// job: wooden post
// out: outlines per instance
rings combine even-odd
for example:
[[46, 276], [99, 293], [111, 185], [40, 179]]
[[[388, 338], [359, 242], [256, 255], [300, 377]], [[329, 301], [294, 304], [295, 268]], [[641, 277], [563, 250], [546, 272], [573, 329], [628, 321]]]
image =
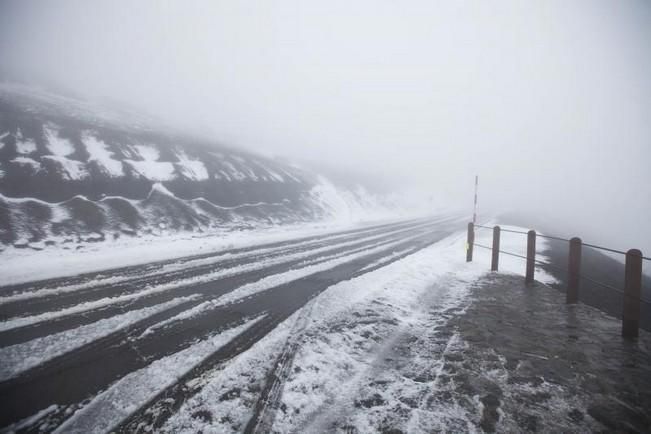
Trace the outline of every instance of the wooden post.
[[580, 271], [581, 257], [582, 241], [580, 238], [574, 237], [569, 241], [568, 268], [568, 277], [566, 297], [566, 304], [574, 304], [578, 302], [578, 298], [580, 279]]
[[536, 232], [533, 230], [529, 230], [527, 237], [527, 248], [526, 269], [525, 284], [532, 284], [534, 281], [535, 257], [536, 243]]
[[493, 231], [492, 257], [491, 266], [491, 271], [498, 271], [499, 265], [499, 261], [500, 239], [500, 226], [494, 226]]
[[474, 232], [474, 225], [472, 222], [468, 223], [467, 244], [466, 243], [467, 254], [466, 258], [467, 262], [471, 262], [473, 258], [473, 254], [474, 240], [475, 237]]
[[636, 249], [631, 249], [626, 253], [625, 272], [624, 303], [622, 326], [622, 336], [626, 338], [637, 338], [639, 333], [640, 304], [642, 273], [642, 254], [640, 250]]

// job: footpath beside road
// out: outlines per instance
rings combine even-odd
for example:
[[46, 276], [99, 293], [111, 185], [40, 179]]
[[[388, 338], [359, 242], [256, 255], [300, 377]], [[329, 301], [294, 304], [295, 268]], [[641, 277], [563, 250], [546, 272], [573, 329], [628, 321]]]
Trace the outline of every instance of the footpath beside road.
[[448, 349], [440, 380], [441, 394], [470, 413], [476, 413], [478, 428], [490, 432], [651, 432], [651, 333], [641, 330], [638, 340], [626, 340], [621, 337], [621, 321], [585, 304], [566, 305], [563, 294], [539, 282], [525, 287], [522, 275], [488, 274], [472, 287], [472, 301], [463, 314], [454, 317], [447, 324], [451, 333], [458, 333], [460, 344]]

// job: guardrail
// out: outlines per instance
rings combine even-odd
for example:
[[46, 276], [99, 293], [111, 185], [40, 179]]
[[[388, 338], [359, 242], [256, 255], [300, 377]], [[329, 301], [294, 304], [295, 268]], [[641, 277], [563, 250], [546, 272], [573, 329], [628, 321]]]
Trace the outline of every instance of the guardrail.
[[[501, 228], [497, 226], [491, 227], [470, 223], [468, 225], [466, 256], [467, 263], [472, 261], [475, 246], [492, 251], [491, 264], [491, 271], [499, 271], [499, 253], [524, 259], [526, 263], [525, 276], [525, 284], [532, 284], [534, 280], [535, 264], [559, 270], [567, 273], [567, 281], [566, 304], [574, 304], [578, 302], [580, 281], [583, 279], [623, 294], [622, 336], [626, 338], [637, 338], [639, 334], [640, 310], [640, 302], [651, 303], [641, 297], [642, 275], [642, 260], [651, 261], [651, 258], [643, 256], [641, 251], [637, 249], [631, 249], [626, 252], [592, 244], [584, 243], [577, 237], [569, 239], [546, 235], [538, 234], [533, 230], [526, 232]], [[599, 250], [625, 255], [625, 263], [624, 290], [612, 286], [581, 274], [581, 255], [583, 246]], [[569, 243], [568, 265], [567, 269], [536, 260], [536, 241], [537, 237], [545, 238]], [[508, 232], [527, 236], [527, 256], [500, 250], [500, 238], [501, 232]], [[493, 230], [492, 246], [486, 246], [475, 242], [475, 227]]]

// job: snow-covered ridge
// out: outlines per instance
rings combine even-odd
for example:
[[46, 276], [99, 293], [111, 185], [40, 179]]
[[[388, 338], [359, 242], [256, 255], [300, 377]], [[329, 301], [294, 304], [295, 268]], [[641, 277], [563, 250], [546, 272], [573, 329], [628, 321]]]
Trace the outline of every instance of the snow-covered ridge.
[[352, 190], [339, 187], [324, 177], [293, 165], [160, 129], [136, 128], [129, 120], [137, 120], [138, 116], [113, 116], [90, 104], [23, 86], [0, 84], [0, 237], [0, 250], [7, 245], [41, 249], [53, 244], [75, 249], [79, 243], [96, 242], [125, 236], [160, 235], [182, 232], [208, 232], [227, 229], [255, 228], [321, 221], [344, 223], [403, 217], [406, 213], [395, 213], [398, 207], [360, 187]]

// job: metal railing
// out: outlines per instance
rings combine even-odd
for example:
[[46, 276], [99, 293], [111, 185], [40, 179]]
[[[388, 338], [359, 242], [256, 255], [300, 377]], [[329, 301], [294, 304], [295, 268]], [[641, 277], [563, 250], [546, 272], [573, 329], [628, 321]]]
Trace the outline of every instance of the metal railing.
[[[567, 273], [567, 282], [566, 303], [571, 304], [577, 303], [579, 299], [579, 288], [581, 279], [612, 290], [622, 294], [624, 306], [622, 320], [622, 336], [629, 338], [636, 338], [639, 334], [640, 310], [640, 302], [651, 304], [651, 302], [641, 297], [642, 271], [642, 260], [651, 261], [651, 258], [643, 256], [641, 251], [637, 249], [631, 249], [626, 252], [593, 244], [583, 243], [581, 239], [577, 237], [569, 239], [548, 235], [538, 234], [533, 229], [527, 232], [509, 229], [503, 229], [498, 226], [491, 227], [470, 223], [468, 225], [468, 231], [466, 249], [466, 262], [472, 262], [474, 246], [492, 251], [491, 266], [491, 271], [499, 271], [499, 255], [504, 254], [526, 260], [525, 283], [530, 284], [534, 282], [535, 265], [547, 267]], [[592, 278], [581, 273], [581, 255], [583, 246], [598, 250], [625, 255], [625, 267], [624, 286], [623, 290]], [[539, 237], [569, 243], [568, 265], [565, 269], [536, 259], [536, 237]], [[501, 232], [513, 233], [527, 236], [527, 252], [526, 256], [506, 251], [500, 249], [500, 238]], [[492, 246], [483, 245], [475, 242], [475, 228], [492, 229], [493, 235]]]

